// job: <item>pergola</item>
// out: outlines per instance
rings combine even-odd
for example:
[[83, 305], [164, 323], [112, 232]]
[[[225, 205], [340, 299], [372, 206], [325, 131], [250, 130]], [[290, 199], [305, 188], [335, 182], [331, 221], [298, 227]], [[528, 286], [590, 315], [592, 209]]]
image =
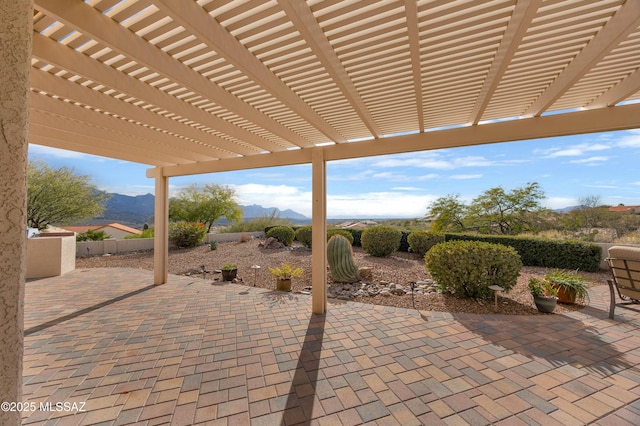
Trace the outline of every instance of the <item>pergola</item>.
[[[326, 310], [325, 224], [326, 215], [325, 162], [339, 159], [556, 136], [636, 128], [640, 126], [640, 66], [640, 0], [146, 0], [34, 0], [33, 32], [25, 26], [13, 36], [32, 39], [29, 100], [28, 140], [33, 143], [152, 165], [147, 174], [156, 181], [155, 281], [159, 285], [167, 280], [167, 194], [169, 177], [201, 173], [311, 163], [313, 184], [313, 291], [313, 311], [320, 314]], [[3, 23], [18, 21], [19, 12], [1, 12]]]

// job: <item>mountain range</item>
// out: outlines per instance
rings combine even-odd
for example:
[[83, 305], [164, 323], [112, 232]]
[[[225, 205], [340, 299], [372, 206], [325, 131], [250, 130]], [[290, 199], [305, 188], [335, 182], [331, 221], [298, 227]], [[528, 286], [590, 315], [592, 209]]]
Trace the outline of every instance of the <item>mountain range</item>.
[[[116, 222], [128, 226], [141, 229], [145, 223], [150, 224], [153, 222], [154, 209], [155, 198], [153, 194], [131, 196], [115, 193], [110, 193], [111, 197], [106, 203], [106, 207], [102, 216], [94, 218], [86, 224], [99, 225]], [[301, 214], [290, 209], [283, 210], [273, 207], [265, 207], [254, 204], [252, 205], [240, 205], [244, 212], [243, 219], [248, 220], [252, 218], [271, 215], [275, 210], [275, 215], [281, 218], [288, 218], [295, 222], [310, 222], [311, 219]], [[225, 223], [224, 217], [221, 221], [221, 223]]]
[[[105, 210], [102, 216], [94, 218], [82, 224], [87, 225], [102, 225], [112, 223], [118, 223], [135, 228], [140, 229], [146, 224], [153, 224], [155, 198], [153, 194], [149, 194], [132, 196], [115, 193], [111, 193], [111, 198], [107, 201]], [[251, 205], [239, 205], [243, 210], [243, 219], [247, 220], [258, 217], [269, 216], [274, 213], [277, 217], [290, 219], [293, 223], [311, 223], [311, 218], [290, 209], [283, 210], [273, 207], [265, 207], [255, 204]], [[581, 208], [584, 206], [573, 206], [555, 210], [556, 212], [565, 213], [575, 209]], [[217, 223], [226, 224], [226, 220], [223, 216]], [[334, 219], [331, 221], [338, 222], [346, 219]]]

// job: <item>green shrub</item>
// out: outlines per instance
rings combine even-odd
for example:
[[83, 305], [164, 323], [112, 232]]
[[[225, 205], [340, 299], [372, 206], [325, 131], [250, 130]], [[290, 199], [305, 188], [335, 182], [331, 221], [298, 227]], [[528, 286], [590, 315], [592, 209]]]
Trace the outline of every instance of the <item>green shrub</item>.
[[345, 231], [348, 231], [352, 236], [353, 237], [353, 241], [352, 245], [358, 247], [362, 246], [361, 239], [361, 238], [363, 231], [362, 229], [345, 229]]
[[308, 248], [311, 248], [312, 242], [312, 228], [309, 224], [309, 226], [305, 226], [298, 228], [295, 232], [295, 239]]
[[401, 237], [400, 244], [398, 250], [399, 251], [409, 252], [410, 246], [408, 242], [408, 236], [409, 236], [411, 232], [410, 231], [402, 230], [401, 233]]
[[95, 231], [90, 229], [83, 233], [81, 233], [76, 235], [76, 241], [101, 241], [105, 239], [106, 235], [104, 231]]
[[371, 255], [379, 257], [385, 257], [390, 255], [397, 251], [400, 246], [402, 236], [402, 232], [389, 226], [380, 225], [378, 226], [374, 226], [363, 231], [361, 241], [364, 251]]
[[295, 236], [294, 230], [290, 227], [286, 226], [275, 226], [267, 231], [266, 235], [269, 239], [270, 237], [275, 238], [286, 246], [291, 246]]
[[[310, 248], [312, 247], [312, 226], [308, 225], [295, 229], [295, 239], [304, 245], [305, 247]], [[334, 235], [338, 234], [344, 236], [348, 240], [351, 245], [353, 245], [354, 237], [352, 233], [347, 230], [337, 228], [327, 229], [327, 241]]]
[[476, 241], [451, 241], [438, 244], [431, 248], [425, 256], [425, 264], [431, 275], [443, 290], [448, 291], [459, 297], [468, 297], [485, 299], [492, 296], [492, 291], [488, 288], [493, 285], [498, 285], [508, 292], [516, 283], [522, 264], [519, 256], [515, 249], [502, 245]]
[[284, 218], [280, 218], [274, 209], [270, 214], [252, 218], [247, 221], [243, 221], [238, 223], [230, 224], [226, 229], [221, 232], [226, 233], [255, 232], [263, 231], [266, 233], [265, 228], [270, 228], [276, 226], [287, 226], [291, 225], [291, 220]]
[[128, 239], [149, 238], [154, 238], [154, 229], [147, 226], [147, 228], [143, 228], [143, 229], [142, 233], [138, 234], [134, 234], [125, 236], [124, 239]]
[[439, 243], [444, 242], [445, 238], [443, 234], [433, 232], [425, 231], [415, 231], [408, 235], [407, 239], [412, 252], [417, 254], [422, 257], [435, 245]]
[[176, 245], [178, 247], [194, 247], [203, 241], [208, 230], [204, 224], [196, 222], [169, 222], [169, 241]]
[[461, 240], [481, 241], [506, 245], [514, 248], [519, 254], [524, 265], [595, 272], [599, 270], [602, 253], [602, 248], [598, 245], [593, 243], [577, 241], [562, 241], [528, 237], [467, 234], [445, 234], [446, 241]]
[[327, 229], [327, 241], [334, 235], [341, 235], [345, 237], [349, 242], [350, 245], [353, 245], [354, 239], [352, 233], [347, 230], [337, 228]]

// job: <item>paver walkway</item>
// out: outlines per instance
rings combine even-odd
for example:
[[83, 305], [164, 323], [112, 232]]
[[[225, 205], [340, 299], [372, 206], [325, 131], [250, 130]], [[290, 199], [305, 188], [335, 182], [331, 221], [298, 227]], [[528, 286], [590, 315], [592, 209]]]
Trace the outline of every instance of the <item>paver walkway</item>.
[[24, 402], [35, 403], [38, 409], [24, 413], [23, 424], [62, 425], [172, 424], [257, 425], [455, 424], [640, 425], [640, 309], [617, 309], [615, 321], [607, 319], [608, 290], [601, 286], [594, 290], [590, 307], [567, 315], [518, 316], [451, 314], [405, 310], [353, 303], [330, 304], [327, 315], [311, 315], [311, 297], [172, 275], [168, 284], [152, 287], [152, 273], [144, 270], [112, 269], [77, 270], [61, 277], [33, 281], [26, 283], [24, 381]]

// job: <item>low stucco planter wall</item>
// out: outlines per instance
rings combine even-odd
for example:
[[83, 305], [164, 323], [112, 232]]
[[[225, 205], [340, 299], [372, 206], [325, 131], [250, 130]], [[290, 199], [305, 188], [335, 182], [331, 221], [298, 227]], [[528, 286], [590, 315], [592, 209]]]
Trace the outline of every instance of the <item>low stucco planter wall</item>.
[[61, 233], [49, 235], [42, 234], [38, 237], [27, 239], [27, 259], [26, 278], [28, 279], [50, 277], [62, 275], [75, 269], [76, 247], [75, 235], [72, 233]]
[[[76, 254], [79, 257], [108, 254], [125, 253], [137, 251], [152, 250], [154, 247], [154, 238], [139, 238], [135, 239], [111, 239], [100, 241], [92, 241], [76, 242], [77, 249]], [[247, 234], [254, 238], [264, 238], [264, 232], [248, 232], [246, 233], [209, 233], [205, 238], [204, 243], [208, 243], [212, 241], [223, 242], [229, 242], [238, 241], [242, 238], [243, 234]]]

